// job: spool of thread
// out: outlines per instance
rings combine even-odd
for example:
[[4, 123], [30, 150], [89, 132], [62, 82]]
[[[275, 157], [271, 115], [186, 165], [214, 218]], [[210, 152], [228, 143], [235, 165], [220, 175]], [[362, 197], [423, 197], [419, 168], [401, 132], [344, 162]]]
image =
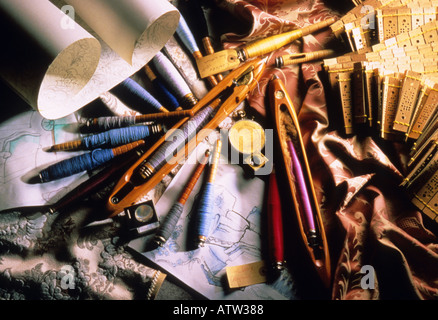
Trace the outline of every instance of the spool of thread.
[[281, 270], [284, 266], [284, 245], [283, 226], [283, 222], [281, 200], [278, 188], [278, 184], [275, 171], [273, 170], [270, 175], [269, 180], [268, 196], [267, 205], [267, 214], [268, 218], [267, 220], [269, 239], [269, 246], [275, 268]]
[[81, 132], [88, 133], [94, 132], [92, 133], [107, 131], [119, 128], [128, 127], [137, 123], [135, 115], [131, 115], [127, 116], [113, 116], [93, 118], [86, 118], [80, 119], [80, 125], [79, 127]]
[[85, 119], [81, 119], [81, 124], [80, 129], [83, 131], [94, 132], [111, 130], [112, 129], [120, 128], [147, 122], [160, 120], [165, 121], [171, 119], [176, 119], [193, 116], [193, 111], [189, 110], [182, 110], [180, 111], [175, 111], [142, 115], [124, 116], [115, 116], [92, 118]]
[[126, 153], [133, 149], [145, 144], [144, 140], [140, 140], [129, 144], [112, 149], [96, 149], [90, 152], [61, 161], [46, 168], [39, 173], [40, 182], [43, 183], [65, 178], [84, 171], [92, 170], [106, 163], [119, 155]]
[[308, 241], [310, 246], [317, 246], [317, 237], [314, 216], [312, 208], [310, 201], [309, 192], [308, 192], [301, 164], [294, 146], [292, 141], [288, 139], [287, 144], [291, 155], [292, 161], [292, 170], [296, 179], [298, 192], [302, 209], [303, 216], [305, 220], [305, 224], [307, 227], [308, 234], [307, 235]]
[[140, 125], [123, 128], [114, 129], [99, 133], [84, 137], [84, 138], [59, 144], [54, 145], [49, 148], [48, 151], [64, 151], [85, 150], [89, 150], [99, 148], [110, 148], [130, 143], [138, 140], [142, 140], [153, 134], [161, 133], [164, 129], [162, 125], [158, 124], [156, 125]]
[[117, 165], [109, 165], [87, 179], [65, 195], [53, 204], [49, 206], [48, 211], [51, 215], [57, 212], [61, 212], [65, 209], [83, 199], [87, 196], [94, 193], [99, 190], [106, 189], [112, 185], [114, 178], [119, 176], [121, 174], [141, 156], [145, 152], [143, 147], [132, 149], [132, 152], [126, 153], [117, 158]]
[[194, 37], [184, 17], [181, 14], [178, 26], [176, 30], [176, 33], [179, 37], [183, 43], [188, 49], [195, 57], [200, 55], [202, 58], [202, 55]]
[[166, 163], [170, 161], [174, 154], [180, 151], [185, 146], [186, 142], [195, 136], [197, 131], [205, 125], [209, 121], [210, 117], [213, 113], [215, 108], [215, 104], [210, 104], [198, 112], [193, 118], [186, 122], [177, 130], [176, 130], [167, 138], [165, 143], [158, 149], [154, 153], [148, 160], [138, 168], [138, 174], [143, 181], [151, 176], [154, 172], [158, 170]]
[[128, 78], [122, 82], [118, 85], [111, 89], [110, 92], [116, 96], [124, 103], [130, 107], [134, 109], [143, 113], [160, 112], [169, 112], [163, 105], [144, 88], [138, 83], [134, 79]]
[[189, 109], [193, 107], [199, 101], [194, 95], [184, 79], [178, 70], [166, 56], [162, 52], [158, 52], [152, 60], [153, 65], [164, 81], [165, 81], [169, 88], [175, 95], [185, 109]]
[[212, 162], [208, 179], [205, 184], [202, 193], [200, 200], [197, 215], [198, 221], [198, 246], [203, 247], [209, 234], [211, 222], [213, 218], [214, 187], [214, 183], [215, 179], [220, 155], [222, 146], [221, 140], [217, 140], [216, 149], [213, 155]]
[[146, 65], [144, 69], [146, 75], [151, 82], [154, 87], [156, 91], [163, 100], [168, 107], [172, 110], [178, 110], [180, 107], [181, 109], [180, 104], [177, 99], [172, 93], [157, 76], [150, 66]]
[[170, 237], [178, 222], [182, 213], [186, 202], [208, 162], [210, 151], [206, 150], [204, 157], [200, 163], [199, 163], [190, 179], [183, 190], [182, 194], [178, 200], [171, 208], [167, 214], [164, 220], [161, 224], [155, 235], [154, 240], [158, 245], [163, 246]]

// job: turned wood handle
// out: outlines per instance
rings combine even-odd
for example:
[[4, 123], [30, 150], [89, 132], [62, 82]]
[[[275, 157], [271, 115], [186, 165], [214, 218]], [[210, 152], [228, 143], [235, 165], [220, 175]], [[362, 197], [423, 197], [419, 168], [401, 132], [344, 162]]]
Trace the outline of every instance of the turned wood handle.
[[276, 60], [277, 67], [285, 66], [293, 64], [297, 64], [304, 63], [316, 60], [319, 60], [330, 56], [334, 54], [334, 50], [330, 49], [322, 49], [324, 50], [313, 51], [315, 52], [297, 53], [288, 55], [284, 55], [278, 58], [282, 58], [280, 60]]
[[260, 56], [278, 49], [302, 37], [312, 33], [318, 30], [326, 27], [330, 25], [337, 20], [334, 18], [330, 18], [328, 19], [311, 25], [303, 28], [294, 30], [284, 33], [266, 38], [247, 45], [243, 50], [247, 59], [255, 57]]

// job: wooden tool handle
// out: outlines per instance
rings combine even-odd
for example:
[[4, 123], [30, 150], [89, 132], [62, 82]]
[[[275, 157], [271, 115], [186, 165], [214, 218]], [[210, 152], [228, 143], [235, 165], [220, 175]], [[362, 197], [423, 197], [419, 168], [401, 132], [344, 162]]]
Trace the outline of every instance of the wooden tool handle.
[[210, 152], [207, 150], [204, 157], [202, 162], [198, 165], [193, 174], [182, 193], [180, 197], [178, 202], [184, 205], [202, 173], [207, 164]]
[[145, 144], [145, 141], [143, 140], [139, 140], [131, 143], [126, 144], [112, 149], [113, 153], [115, 157], [121, 155], [130, 151], [135, 148], [136, 148]]
[[302, 31], [302, 36], [305, 36], [313, 33], [319, 30], [329, 26], [338, 20], [334, 17], [331, 17], [327, 19], [322, 21], [305, 27], [301, 29]]
[[323, 49], [325, 50], [320, 50], [312, 52], [300, 53], [285, 55], [281, 56], [281, 60], [276, 60], [277, 67], [287, 66], [287, 65], [304, 63], [325, 58], [334, 54], [334, 50], [330, 49]]
[[243, 50], [246, 58], [247, 59], [255, 57], [260, 56], [278, 49], [304, 36], [312, 33], [318, 30], [328, 26], [332, 24], [335, 20], [335, 18], [330, 18], [323, 21], [303, 28], [294, 30], [284, 33], [266, 38], [247, 45]]
[[69, 141], [67, 142], [54, 145], [49, 150], [54, 152], [57, 151], [74, 151], [80, 149], [82, 146], [82, 140], [78, 139], [78, 140]]
[[194, 115], [193, 111], [191, 110], [180, 110], [176, 111], [164, 112], [156, 113], [144, 114], [136, 116], [136, 123], [146, 122], [150, 121], [163, 120], [175, 118], [193, 117]]

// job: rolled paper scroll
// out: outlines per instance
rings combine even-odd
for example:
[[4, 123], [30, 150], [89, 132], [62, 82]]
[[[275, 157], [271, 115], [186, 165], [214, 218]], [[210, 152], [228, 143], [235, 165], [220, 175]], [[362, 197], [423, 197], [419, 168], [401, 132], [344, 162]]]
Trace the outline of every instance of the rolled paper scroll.
[[174, 33], [178, 25], [180, 15], [177, 9], [165, 0], [152, 1], [130, 0], [125, 1], [105, 0], [84, 1], [70, 0], [65, 2], [60, 0], [1, 0], [0, 5], [0, 25], [3, 36], [10, 38], [9, 45], [3, 47], [0, 53], [0, 76], [31, 106], [47, 119], [61, 118], [78, 110], [138, 71], [159, 51]]

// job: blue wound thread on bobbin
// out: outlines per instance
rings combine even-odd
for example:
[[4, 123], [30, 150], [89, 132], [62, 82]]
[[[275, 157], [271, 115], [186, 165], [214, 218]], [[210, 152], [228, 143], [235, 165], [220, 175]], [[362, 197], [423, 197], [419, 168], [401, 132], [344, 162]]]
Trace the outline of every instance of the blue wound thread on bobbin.
[[206, 182], [200, 200], [197, 215], [198, 234], [199, 238], [203, 237], [207, 238], [209, 234], [210, 227], [213, 216], [214, 187], [214, 184], [210, 182]]
[[130, 107], [138, 111], [147, 112], [162, 112], [163, 107], [159, 101], [154, 97], [144, 88], [138, 83], [131, 78], [127, 78], [122, 82], [118, 85], [111, 89], [110, 92], [116, 96], [124, 103]]
[[136, 117], [137, 116], [134, 115], [130, 116], [120, 116], [98, 117], [96, 123], [92, 125], [92, 129], [101, 131], [105, 131], [118, 128], [127, 127], [131, 126], [136, 124]]
[[171, 208], [168, 213], [165, 217], [163, 221], [160, 225], [160, 227], [156, 233], [156, 237], [160, 238], [163, 243], [168, 240], [175, 229], [175, 227], [177, 224], [183, 211], [184, 206], [180, 202], [176, 202]]
[[186, 21], [182, 15], [181, 14], [179, 24], [176, 30], [176, 32], [179, 37], [184, 44], [189, 50], [193, 55], [194, 52], [198, 52], [200, 51], [195, 39]]
[[172, 92], [166, 87], [162, 81], [157, 78], [152, 82], [156, 90], [160, 95], [164, 101], [167, 107], [168, 106], [173, 111], [180, 107], [180, 103], [179, 102]]
[[130, 127], [113, 129], [105, 132], [100, 133], [85, 137], [82, 140], [82, 147], [88, 150], [101, 147], [113, 147], [144, 139], [150, 135], [150, 130], [149, 126], [145, 125], [139, 125]]
[[195, 136], [197, 131], [205, 125], [208, 121], [214, 110], [211, 106], [207, 106], [201, 110], [192, 118], [186, 122], [178, 129], [172, 132], [172, 134], [168, 137], [166, 137], [166, 141], [153, 155], [148, 161], [148, 162], [154, 170], [159, 170], [166, 162], [170, 161], [174, 154], [184, 147], [186, 142]]
[[71, 176], [72, 175], [85, 171], [94, 169], [103, 164], [114, 158], [113, 150], [109, 149], [97, 149], [90, 152], [77, 156], [67, 159], [61, 161], [48, 167], [40, 172], [40, 177], [42, 182], [48, 182]]
[[160, 74], [162, 79], [166, 82], [170, 89], [175, 95], [179, 100], [183, 101], [185, 96], [192, 93], [189, 87], [181, 75], [178, 70], [166, 56], [162, 52], [158, 52], [152, 60], [156, 70]]

